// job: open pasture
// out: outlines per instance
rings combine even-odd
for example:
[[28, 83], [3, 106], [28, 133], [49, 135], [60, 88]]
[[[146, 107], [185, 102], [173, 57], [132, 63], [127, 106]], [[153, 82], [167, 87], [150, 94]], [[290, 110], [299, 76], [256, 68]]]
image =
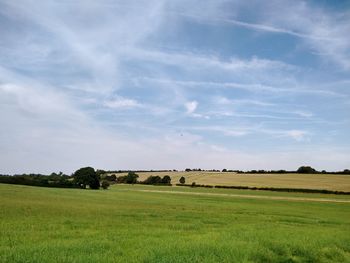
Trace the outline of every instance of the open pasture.
[[[221, 189], [197, 189], [180, 187], [127, 185], [115, 185], [109, 190], [101, 190], [59, 189], [0, 184], [0, 262], [198, 262], [350, 262], [350, 197], [333, 195], [244, 191]], [[268, 199], [271, 197], [283, 197], [280, 199]], [[293, 197], [299, 200], [288, 200]]]

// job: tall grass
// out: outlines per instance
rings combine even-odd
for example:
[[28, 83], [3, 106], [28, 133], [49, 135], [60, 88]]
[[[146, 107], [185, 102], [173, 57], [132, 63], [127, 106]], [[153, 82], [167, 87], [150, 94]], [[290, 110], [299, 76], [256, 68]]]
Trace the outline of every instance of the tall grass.
[[148, 186], [115, 186], [106, 191], [40, 188], [14, 185], [0, 185], [0, 262], [350, 262], [350, 204], [294, 202], [208, 196], [174, 195], [161, 193], [139, 192], [132, 189], [144, 189]]

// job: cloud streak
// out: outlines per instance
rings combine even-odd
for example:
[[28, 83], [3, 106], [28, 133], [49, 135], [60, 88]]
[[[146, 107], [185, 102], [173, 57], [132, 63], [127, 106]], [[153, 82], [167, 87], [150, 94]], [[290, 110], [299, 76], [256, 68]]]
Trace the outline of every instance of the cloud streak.
[[236, 19], [231, 19], [223, 17], [217, 18], [209, 18], [201, 15], [179, 14], [193, 19], [201, 23], [227, 24], [237, 27], [242, 27], [251, 30], [258, 31], [263, 33], [284, 34], [299, 38], [303, 40], [305, 45], [322, 57], [328, 59], [337, 64], [347, 72], [350, 68], [350, 52], [349, 54], [350, 44], [347, 37], [350, 32], [350, 16], [348, 11], [340, 12], [336, 13], [328, 12], [322, 8], [302, 1], [287, 1], [272, 1], [268, 4], [263, 4], [255, 1], [256, 9], [260, 11], [257, 22], [248, 22]]
[[[350, 96], [347, 86], [349, 78], [349, 14], [345, 11], [300, 1], [274, 1], [262, 4], [256, 1], [253, 10], [246, 1], [217, 0], [189, 1], [144, 0], [136, 1], [104, 0], [97, 2], [79, 0], [74, 2], [49, 0], [42, 3], [32, 0], [0, 0], [0, 121], [5, 124], [0, 127], [0, 173], [27, 172], [51, 172], [57, 170], [72, 172], [84, 164], [106, 169], [182, 169], [186, 167], [251, 169], [256, 168], [296, 168], [302, 160], [323, 169], [334, 168], [341, 169], [349, 165], [348, 117]], [[336, 155], [338, 160], [324, 161], [331, 154]], [[323, 154], [316, 156], [310, 155], [318, 151]]]

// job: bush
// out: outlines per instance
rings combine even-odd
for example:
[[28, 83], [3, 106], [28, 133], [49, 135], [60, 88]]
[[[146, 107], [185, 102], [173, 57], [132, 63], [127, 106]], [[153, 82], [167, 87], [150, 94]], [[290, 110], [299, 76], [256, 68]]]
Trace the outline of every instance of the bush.
[[101, 185], [104, 190], [108, 189], [110, 185], [108, 181], [103, 181]]
[[181, 184], [185, 184], [185, 177], [182, 176], [179, 180], [179, 181]]
[[109, 176], [108, 179], [110, 181], [116, 181], [117, 178], [115, 174], [113, 174]]
[[162, 178], [161, 183], [170, 185], [171, 183], [171, 177], [167, 175], [166, 175]]
[[145, 181], [144, 179], [143, 184], [150, 184], [152, 185], [161, 183], [162, 179], [160, 176], [149, 176]]
[[169, 185], [171, 184], [171, 180], [170, 176], [166, 175], [162, 178], [159, 176], [149, 176], [147, 179], [140, 183], [142, 184], [159, 185]]
[[130, 171], [126, 176], [119, 176], [117, 179], [117, 183], [120, 183], [133, 184], [137, 183], [137, 180], [139, 176], [134, 172]]

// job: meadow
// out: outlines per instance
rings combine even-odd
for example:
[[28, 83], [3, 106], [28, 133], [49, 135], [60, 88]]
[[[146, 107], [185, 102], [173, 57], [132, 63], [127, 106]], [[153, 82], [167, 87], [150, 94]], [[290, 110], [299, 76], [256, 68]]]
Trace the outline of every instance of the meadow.
[[350, 262], [350, 196], [294, 193], [283, 193], [242, 190], [133, 185], [114, 185], [108, 190], [62, 189], [0, 184], [0, 262], [238, 262]]
[[[172, 179], [172, 183], [175, 184], [179, 182], [180, 177], [185, 176], [187, 185], [193, 182], [198, 184], [209, 185], [239, 186], [260, 187], [291, 188], [316, 189], [320, 189], [341, 191], [350, 192], [350, 175], [322, 174], [299, 174], [295, 173], [277, 174], [240, 174], [233, 172], [218, 172], [196, 171], [192, 171], [190, 172], [143, 172], [137, 173], [141, 182], [151, 175], [157, 175], [162, 177], [165, 175], [169, 175]], [[126, 173], [121, 174], [116, 174], [117, 176], [122, 175], [126, 175]]]

